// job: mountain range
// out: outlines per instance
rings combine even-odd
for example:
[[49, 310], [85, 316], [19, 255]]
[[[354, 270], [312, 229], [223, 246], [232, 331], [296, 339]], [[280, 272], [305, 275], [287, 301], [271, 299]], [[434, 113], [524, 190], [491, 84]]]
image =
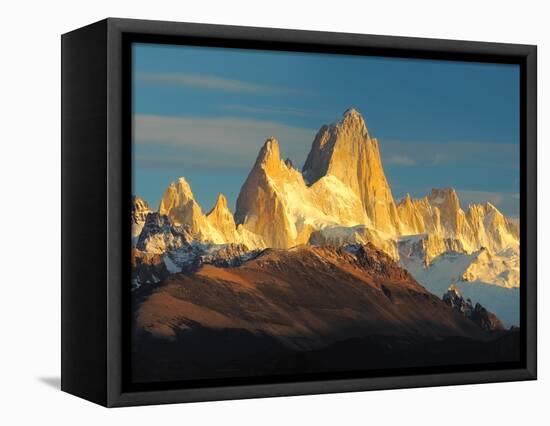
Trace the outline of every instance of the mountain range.
[[187, 180], [181, 176], [167, 187], [156, 211], [136, 195], [131, 203], [132, 249], [133, 377], [138, 381], [180, 380], [382, 369], [517, 361], [519, 357], [519, 333], [515, 325], [519, 325], [519, 229], [492, 204], [471, 204], [464, 210], [454, 188], [435, 189], [419, 200], [408, 195], [396, 202], [383, 167], [379, 141], [370, 135], [361, 113], [349, 108], [338, 122], [320, 127], [301, 171], [295, 168], [291, 159], [282, 159], [278, 139], [270, 136], [262, 146], [236, 200], [234, 213], [225, 195], [219, 194], [213, 207], [207, 212], [199, 205]]
[[302, 245], [339, 247], [369, 243], [405, 268], [427, 289], [441, 298], [451, 284], [475, 302], [479, 302], [498, 315], [507, 326], [519, 324], [519, 231], [516, 223], [505, 217], [492, 203], [470, 204], [465, 211], [454, 188], [434, 189], [423, 198], [414, 199], [408, 194], [401, 200], [395, 201], [383, 167], [378, 140], [370, 135], [361, 113], [350, 107], [338, 122], [322, 126], [316, 135], [302, 170], [297, 170], [290, 159], [281, 159], [279, 143], [275, 137], [267, 138], [239, 193], [234, 215], [225, 196], [220, 194], [211, 210], [206, 213], [195, 199], [191, 187], [183, 176], [171, 183], [164, 193], [157, 211], [153, 212], [144, 200], [134, 196], [132, 212], [132, 233], [134, 248], [134, 265], [138, 262], [144, 267], [136, 270], [133, 280], [136, 287], [145, 282], [158, 282], [171, 274], [190, 269], [190, 265], [203, 264], [205, 258], [215, 259], [219, 251], [224, 262], [240, 263], [267, 248], [288, 250]]

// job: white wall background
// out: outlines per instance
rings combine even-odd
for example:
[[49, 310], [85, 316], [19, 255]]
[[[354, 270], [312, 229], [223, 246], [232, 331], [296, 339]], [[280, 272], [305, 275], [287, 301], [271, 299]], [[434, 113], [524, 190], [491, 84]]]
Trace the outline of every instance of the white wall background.
[[58, 391], [60, 344], [60, 34], [108, 16], [333, 31], [539, 44], [539, 218], [550, 215], [547, 187], [550, 183], [548, 118], [550, 111], [547, 77], [550, 73], [548, 14], [543, 1], [424, 1], [355, 0], [337, 1], [258, 0], [182, 1], [152, 0], [34, 1], [4, 1], [1, 6], [0, 105], [1, 112], [0, 137], [1, 226], [0, 239], [1, 262], [0, 323], [2, 339], [0, 349], [0, 423], [7, 425], [49, 423], [89, 425], [129, 424], [133, 425], [174, 423], [183, 424], [264, 425], [323, 424], [436, 424], [440, 425], [491, 424], [505, 425], [542, 424], [548, 421], [549, 369], [548, 365], [550, 300], [546, 285], [550, 276], [545, 263], [549, 253], [544, 242], [550, 239], [549, 220], [539, 220], [539, 308], [539, 381], [533, 382], [251, 400], [107, 410]]

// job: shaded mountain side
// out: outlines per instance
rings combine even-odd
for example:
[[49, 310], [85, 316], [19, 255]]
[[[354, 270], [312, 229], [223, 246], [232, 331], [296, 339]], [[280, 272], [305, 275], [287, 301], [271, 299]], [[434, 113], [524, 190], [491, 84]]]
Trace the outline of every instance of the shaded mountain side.
[[464, 337], [450, 337], [436, 339], [420, 336], [371, 335], [338, 341], [318, 349], [298, 351], [290, 349], [274, 337], [240, 329], [209, 329], [195, 324], [193, 331], [177, 329], [173, 340], [160, 339], [140, 330], [134, 335], [132, 374], [135, 381], [139, 383], [168, 381], [292, 375], [299, 374], [332, 373], [358, 371], [367, 375], [371, 372], [376, 373], [384, 369], [431, 367], [518, 362], [520, 358], [520, 335], [518, 330], [494, 333], [492, 340], [482, 341]]
[[405, 270], [401, 268], [387, 255], [370, 245], [365, 246], [327, 247], [302, 246], [291, 250], [267, 249], [255, 258], [239, 266], [231, 268], [203, 265], [191, 274], [172, 274], [136, 308], [136, 329], [165, 340], [174, 340], [180, 331], [192, 331], [198, 327], [215, 330], [243, 330], [253, 334], [270, 336], [287, 348], [309, 350], [318, 348], [339, 340], [373, 334], [393, 335], [397, 336], [418, 335], [436, 339], [448, 336], [459, 336], [481, 339], [488, 338], [488, 334], [479, 327], [426, 290]]

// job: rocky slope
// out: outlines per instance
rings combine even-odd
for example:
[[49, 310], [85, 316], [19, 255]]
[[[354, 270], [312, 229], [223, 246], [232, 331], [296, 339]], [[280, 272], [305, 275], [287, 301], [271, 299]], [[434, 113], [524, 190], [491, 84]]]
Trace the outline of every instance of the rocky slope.
[[322, 247], [302, 246], [289, 250], [267, 249], [253, 259], [233, 268], [203, 265], [191, 274], [173, 274], [137, 307], [137, 329], [163, 339], [171, 340], [181, 331], [205, 330], [241, 330], [260, 336], [269, 336], [288, 348], [308, 350], [324, 346], [332, 342], [353, 337], [379, 334], [398, 336], [415, 335], [433, 338], [456, 336], [483, 339], [487, 337], [481, 328], [451, 308], [416, 282], [408, 272], [400, 267], [388, 256], [371, 246]]
[[454, 286], [450, 286], [446, 293], [444, 294], [442, 299], [444, 303], [456, 310], [462, 314], [484, 330], [489, 331], [493, 331], [504, 330], [505, 328], [501, 321], [492, 313], [490, 312], [478, 303], [476, 303], [474, 307], [470, 299], [465, 300], [459, 290]]
[[144, 285], [158, 284], [171, 274], [182, 272], [192, 272], [204, 264], [211, 264], [225, 267], [238, 265], [252, 258], [258, 254], [260, 250], [251, 250], [245, 244], [233, 243], [218, 244], [203, 242], [198, 242], [190, 229], [187, 225], [174, 225], [168, 216], [154, 212], [148, 214], [137, 242], [132, 249], [132, 288], [138, 288]]
[[236, 265], [204, 263], [194, 270], [170, 275], [158, 286], [142, 286], [133, 292], [133, 310], [135, 322], [132, 344], [135, 355], [131, 370], [136, 381], [188, 380], [209, 378], [265, 376], [369, 370], [477, 363], [511, 362], [519, 359], [519, 332], [501, 330], [497, 319], [481, 307], [458, 309], [459, 303], [447, 303], [429, 292], [388, 256], [371, 245], [358, 245], [314, 247], [305, 245], [289, 249], [265, 249], [254, 257]]

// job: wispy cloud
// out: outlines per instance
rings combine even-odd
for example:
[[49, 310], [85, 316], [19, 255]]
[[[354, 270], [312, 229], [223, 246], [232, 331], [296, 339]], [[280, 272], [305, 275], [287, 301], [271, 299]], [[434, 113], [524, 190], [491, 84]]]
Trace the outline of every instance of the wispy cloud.
[[436, 142], [392, 141], [387, 140], [380, 143], [382, 157], [384, 164], [389, 164], [405, 166], [436, 166], [450, 164], [476, 164], [480, 165], [487, 164], [513, 167], [519, 163], [519, 146], [511, 144], [502, 144], [482, 142], [448, 142], [442, 143]]
[[219, 107], [223, 110], [237, 112], [256, 114], [279, 115], [296, 116], [300, 117], [313, 116], [319, 113], [296, 108], [286, 108], [264, 107], [257, 107], [244, 105], [232, 104], [228, 104], [226, 105], [222, 105]]
[[416, 161], [412, 158], [408, 156], [396, 154], [388, 156], [385, 160], [385, 164], [389, 164], [407, 166], [412, 166], [416, 165]]
[[251, 94], [267, 94], [271, 95], [280, 94], [303, 94], [304, 92], [298, 89], [283, 87], [278, 87], [240, 80], [224, 78], [212, 75], [208, 75], [184, 73], [160, 73], [140, 72], [136, 74], [136, 80], [141, 83], [152, 85], [162, 85], [175, 86], [207, 90]]
[[257, 155], [259, 150], [267, 138], [274, 136], [280, 141], [282, 152], [298, 163], [305, 158], [317, 130], [291, 126], [273, 121], [235, 118], [231, 117], [220, 118], [202, 117], [174, 117], [151, 115], [137, 115], [134, 119], [134, 140], [136, 144], [136, 156], [142, 166], [156, 167], [181, 165], [187, 167], [221, 166], [250, 168]]

